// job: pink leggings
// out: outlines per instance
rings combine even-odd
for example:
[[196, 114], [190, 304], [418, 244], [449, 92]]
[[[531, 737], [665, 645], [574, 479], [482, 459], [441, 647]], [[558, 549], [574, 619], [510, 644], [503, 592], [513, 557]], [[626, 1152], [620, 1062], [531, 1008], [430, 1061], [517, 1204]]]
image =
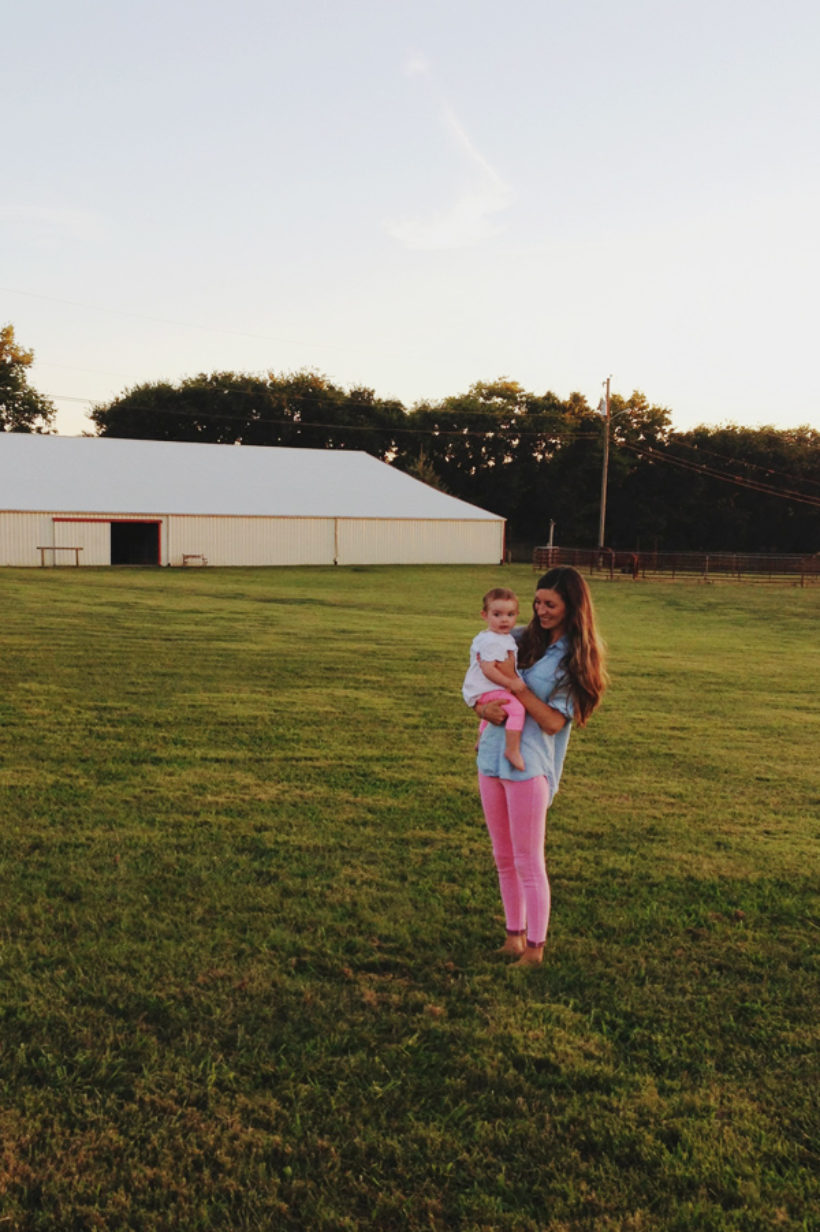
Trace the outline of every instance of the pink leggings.
[[479, 773], [479, 788], [481, 801], [491, 839], [508, 932], [526, 932], [529, 945], [541, 945], [546, 938], [550, 912], [550, 890], [545, 861], [546, 814], [549, 803], [549, 784], [544, 776], [525, 780], [513, 781]]
[[[481, 695], [478, 700], [478, 704], [483, 704], [493, 700], [498, 700], [502, 702], [507, 718], [505, 726], [507, 731], [522, 731], [526, 715], [525, 709], [522, 703], [507, 690], [499, 688], [487, 692]], [[479, 726], [479, 733], [483, 732], [487, 725], [487, 720], [482, 720]]]

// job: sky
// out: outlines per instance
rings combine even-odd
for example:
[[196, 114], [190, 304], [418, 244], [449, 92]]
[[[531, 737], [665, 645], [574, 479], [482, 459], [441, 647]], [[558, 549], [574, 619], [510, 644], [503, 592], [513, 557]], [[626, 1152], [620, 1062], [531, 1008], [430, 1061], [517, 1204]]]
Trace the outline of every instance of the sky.
[[536, 393], [583, 394], [597, 406], [606, 380], [625, 398], [638, 388], [683, 431], [700, 423], [820, 427], [815, 369], [820, 271], [820, 5], [811, 0], [508, 0], [504, 5], [481, 0], [181, 0], [28, 0], [7, 8], [3, 21], [4, 172], [0, 206], [0, 324], [13, 323], [18, 342], [36, 352], [29, 381], [58, 406], [57, 431], [69, 435], [93, 430], [85, 412], [141, 382], [178, 381], [201, 372], [320, 372], [342, 387], [365, 386], [407, 405], [465, 392], [474, 382], [506, 377]]

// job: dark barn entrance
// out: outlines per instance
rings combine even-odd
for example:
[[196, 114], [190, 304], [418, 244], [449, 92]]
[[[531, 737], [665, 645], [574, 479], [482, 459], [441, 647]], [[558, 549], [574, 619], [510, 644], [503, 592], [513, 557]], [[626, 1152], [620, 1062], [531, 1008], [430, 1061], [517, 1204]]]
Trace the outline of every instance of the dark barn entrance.
[[135, 522], [122, 521], [111, 523], [111, 565], [158, 565], [160, 552], [160, 522]]

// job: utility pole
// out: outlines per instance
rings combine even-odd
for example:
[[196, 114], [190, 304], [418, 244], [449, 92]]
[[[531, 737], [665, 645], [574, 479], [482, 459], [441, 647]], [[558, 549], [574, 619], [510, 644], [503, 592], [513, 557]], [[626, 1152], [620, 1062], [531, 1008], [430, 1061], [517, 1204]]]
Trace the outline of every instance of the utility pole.
[[610, 426], [610, 376], [605, 381], [606, 392], [605, 397], [603, 455], [601, 488], [598, 545], [599, 551], [605, 547], [605, 532], [606, 510], [608, 468], [609, 456]]

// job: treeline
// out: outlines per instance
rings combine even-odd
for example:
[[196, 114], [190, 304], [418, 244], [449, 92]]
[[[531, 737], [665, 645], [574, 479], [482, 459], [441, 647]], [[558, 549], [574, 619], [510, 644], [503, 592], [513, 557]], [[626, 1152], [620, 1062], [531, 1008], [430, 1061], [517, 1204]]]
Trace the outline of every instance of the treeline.
[[[597, 546], [605, 417], [578, 393], [564, 400], [549, 392], [538, 396], [507, 380], [474, 384], [466, 393], [406, 408], [398, 401], [379, 398], [366, 386], [344, 390], [316, 373], [270, 374], [265, 378], [227, 372], [200, 375], [180, 382], [138, 385], [90, 413], [99, 436], [273, 446], [363, 450], [453, 495], [507, 517], [511, 544], [522, 550], [545, 543], [554, 520], [556, 544], [581, 547]], [[606, 544], [618, 550], [714, 551], [811, 553], [820, 550], [820, 434], [806, 426], [790, 430], [703, 426], [685, 433], [672, 431], [670, 411], [635, 391], [630, 398], [611, 397]]]

